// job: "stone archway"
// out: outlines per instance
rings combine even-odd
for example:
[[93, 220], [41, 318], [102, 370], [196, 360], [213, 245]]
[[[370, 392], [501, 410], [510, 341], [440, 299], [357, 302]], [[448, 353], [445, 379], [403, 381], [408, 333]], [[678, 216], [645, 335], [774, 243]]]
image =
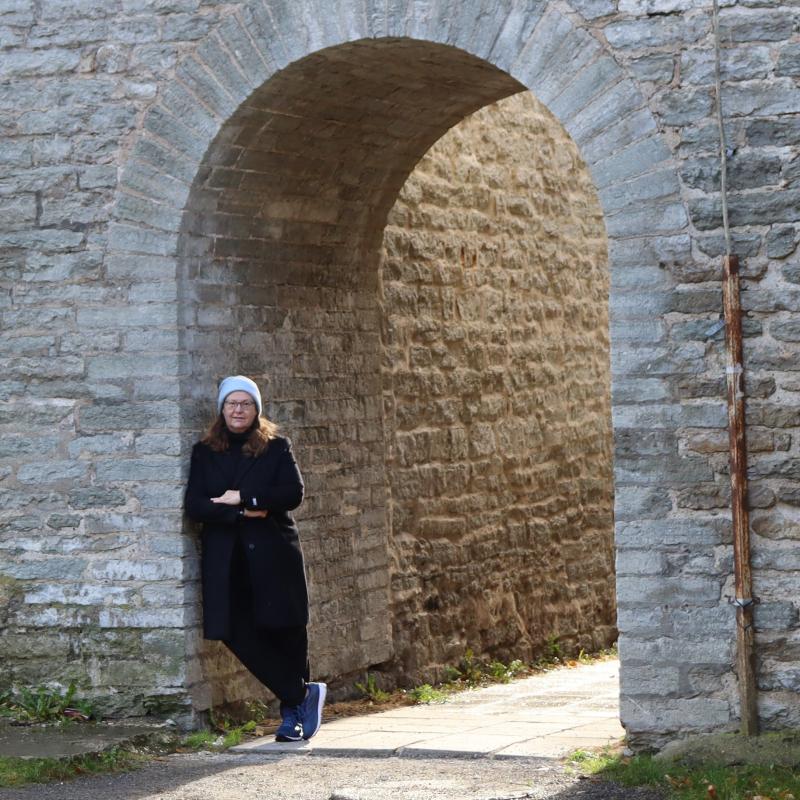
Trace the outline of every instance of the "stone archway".
[[[195, 426], [201, 413], [199, 391], [215, 376], [232, 368], [270, 375], [284, 411], [320, 422], [319, 452], [324, 454], [333, 412], [340, 421], [333, 444], [357, 466], [374, 471], [374, 483], [359, 506], [340, 509], [336, 540], [351, 567], [344, 578], [365, 591], [341, 620], [359, 625], [351, 668], [378, 660], [388, 643], [379, 590], [370, 593], [370, 583], [385, 567], [380, 538], [383, 516], [381, 462], [376, 460], [375, 427], [381, 418], [378, 390], [368, 379], [375, 369], [367, 310], [358, 299], [372, 290], [377, 244], [389, 206], [414, 163], [450, 125], [489, 102], [527, 87], [557, 116], [579, 146], [598, 190], [612, 243], [610, 269], [632, 288], [646, 288], [652, 304], [643, 312], [637, 297], [612, 291], [614, 367], [623, 392], [626, 374], [637, 372], [639, 355], [625, 347], [628, 323], [659, 313], [667, 285], [658, 263], [670, 259], [671, 236], [687, 225], [671, 155], [639, 91], [594, 37], [549, 3], [509, 9], [490, 5], [481, 16], [456, 4], [443, 4], [426, 14], [343, 8], [340, 17], [315, 3], [272, 11], [254, 2], [227, 16], [215, 32], [182, 62], [146, 118], [122, 175], [106, 259], [107, 265], [145, 253], [161, 257], [164, 270], [174, 270], [182, 303], [176, 318], [163, 320], [176, 338], [163, 337], [165, 351], [179, 354], [181, 379], [172, 389], [183, 429]], [[327, 325], [336, 314], [336, 326], [327, 330], [332, 365], [345, 343], [364, 357], [337, 407], [333, 381], [280, 382], [279, 362], [309, 354], [300, 323]], [[623, 491], [632, 483], [623, 467], [617, 471], [618, 519], [635, 519], [635, 498]], [[330, 502], [342, 503], [349, 489], [347, 473], [332, 472]], [[295, 318], [270, 304], [282, 292], [299, 303]], [[264, 355], [265, 338], [251, 333], [270, 314], [272, 352]], [[619, 406], [614, 420], [618, 434], [631, 424], [630, 412]], [[240, 360], [233, 367], [228, 359], [231, 331]], [[309, 298], [323, 311], [307, 317]], [[195, 686], [198, 707], [211, 701]], [[221, 260], [226, 264], [225, 276], [215, 272]], [[334, 595], [320, 602], [338, 603]]]

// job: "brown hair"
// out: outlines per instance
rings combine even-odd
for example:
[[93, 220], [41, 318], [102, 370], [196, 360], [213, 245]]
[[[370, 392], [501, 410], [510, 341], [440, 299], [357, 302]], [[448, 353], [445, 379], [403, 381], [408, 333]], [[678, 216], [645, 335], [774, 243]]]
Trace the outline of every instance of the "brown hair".
[[[278, 425], [263, 416], [258, 416], [241, 451], [246, 455], [256, 457], [262, 454], [271, 440], [277, 436]], [[207, 431], [201, 442], [207, 445], [216, 452], [224, 452], [230, 447], [229, 432], [223, 416], [219, 414]]]

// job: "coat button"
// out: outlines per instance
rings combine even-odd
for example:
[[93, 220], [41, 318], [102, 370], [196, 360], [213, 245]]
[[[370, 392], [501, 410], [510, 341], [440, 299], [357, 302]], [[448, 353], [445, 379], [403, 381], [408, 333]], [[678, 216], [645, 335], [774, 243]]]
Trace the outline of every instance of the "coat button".
[[254, 550], [255, 549], [255, 545], [252, 543], [251, 542], [248, 546], [248, 547], [250, 550]]

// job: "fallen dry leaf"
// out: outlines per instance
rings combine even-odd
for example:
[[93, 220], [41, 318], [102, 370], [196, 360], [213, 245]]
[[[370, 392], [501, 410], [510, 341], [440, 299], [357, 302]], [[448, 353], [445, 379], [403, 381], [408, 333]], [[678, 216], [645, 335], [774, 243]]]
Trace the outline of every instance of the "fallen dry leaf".
[[668, 782], [673, 788], [683, 788], [692, 786], [690, 777], [676, 778], [665, 773], [665, 778]]

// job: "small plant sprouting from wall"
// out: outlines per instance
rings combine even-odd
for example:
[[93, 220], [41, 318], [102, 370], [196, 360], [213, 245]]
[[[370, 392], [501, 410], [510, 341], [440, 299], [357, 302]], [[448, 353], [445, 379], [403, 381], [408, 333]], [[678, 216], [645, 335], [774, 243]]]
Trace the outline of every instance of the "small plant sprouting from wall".
[[362, 694], [366, 698], [372, 702], [378, 704], [388, 701], [392, 694], [379, 688], [374, 674], [367, 672], [365, 683], [356, 682], [355, 686]]
[[86, 721], [96, 715], [88, 700], [75, 698], [76, 686], [71, 682], [64, 693], [59, 689], [44, 686], [11, 688], [0, 692], [0, 716], [12, 719], [18, 723], [58, 722], [68, 719]]

